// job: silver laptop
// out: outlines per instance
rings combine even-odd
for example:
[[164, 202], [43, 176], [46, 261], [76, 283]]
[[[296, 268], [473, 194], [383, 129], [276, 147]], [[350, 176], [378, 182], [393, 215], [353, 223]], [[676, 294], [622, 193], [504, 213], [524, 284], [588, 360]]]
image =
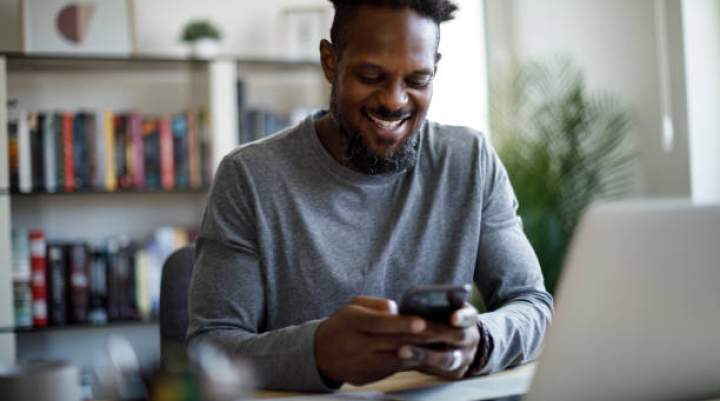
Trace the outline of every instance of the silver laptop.
[[556, 299], [556, 314], [549, 332], [528, 394], [524, 399], [529, 401], [628, 400], [702, 400], [720, 396], [720, 205], [693, 205], [688, 201], [640, 201], [595, 206], [583, 218], [571, 247]]

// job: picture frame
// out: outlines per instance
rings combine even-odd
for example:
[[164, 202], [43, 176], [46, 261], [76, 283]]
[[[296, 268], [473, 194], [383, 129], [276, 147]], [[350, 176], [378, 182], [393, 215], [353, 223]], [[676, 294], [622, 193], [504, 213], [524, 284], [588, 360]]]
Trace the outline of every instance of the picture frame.
[[132, 20], [133, 12], [133, 0], [20, 0], [22, 50], [26, 53], [63, 53], [115, 56], [128, 56], [134, 52], [134, 40]]
[[319, 58], [319, 41], [324, 37], [328, 37], [330, 25], [329, 20], [330, 14], [328, 8], [318, 7], [294, 7], [283, 10], [283, 25], [285, 30], [286, 44], [286, 53], [289, 58], [306, 60]]

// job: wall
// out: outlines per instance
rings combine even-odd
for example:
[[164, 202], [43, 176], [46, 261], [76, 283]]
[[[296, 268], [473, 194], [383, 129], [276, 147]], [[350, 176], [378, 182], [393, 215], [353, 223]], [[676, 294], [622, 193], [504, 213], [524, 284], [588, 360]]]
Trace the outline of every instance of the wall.
[[[663, 77], [659, 66], [658, 39], [664, 34], [658, 30], [654, 0], [627, 1], [623, 0], [550, 0], [541, 2], [532, 0], [486, 0], [488, 20], [491, 80], [509, 64], [561, 54], [569, 56], [585, 70], [588, 83], [591, 88], [610, 91], [631, 108], [635, 122], [635, 140], [638, 152], [639, 168], [634, 195], [654, 197], [675, 196], [685, 197], [690, 195], [687, 131], [684, 121], [684, 78], [679, 1], [675, 0], [667, 1], [667, 15], [663, 21], [667, 29], [668, 74]], [[663, 108], [661, 79], [666, 77], [672, 116], [675, 121], [675, 139], [672, 149], [665, 151], [662, 144], [662, 126]]]
[[693, 156], [691, 162], [691, 179], [693, 200], [700, 202], [720, 202], [720, 114], [717, 109], [720, 101], [720, 2], [713, 0], [685, 0], [682, 4], [685, 31], [686, 69], [690, 141], [690, 148]]

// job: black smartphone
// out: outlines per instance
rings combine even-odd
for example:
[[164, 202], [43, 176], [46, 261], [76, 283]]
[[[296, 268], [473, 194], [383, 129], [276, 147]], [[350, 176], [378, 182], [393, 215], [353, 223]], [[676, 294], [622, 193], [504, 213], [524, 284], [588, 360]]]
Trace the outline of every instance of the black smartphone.
[[436, 285], [420, 286], [412, 288], [406, 291], [403, 296], [400, 305], [400, 314], [407, 314], [420, 316], [429, 320], [442, 321], [447, 321], [454, 312], [464, 306], [471, 294], [471, 284], [465, 284], [463, 285]]

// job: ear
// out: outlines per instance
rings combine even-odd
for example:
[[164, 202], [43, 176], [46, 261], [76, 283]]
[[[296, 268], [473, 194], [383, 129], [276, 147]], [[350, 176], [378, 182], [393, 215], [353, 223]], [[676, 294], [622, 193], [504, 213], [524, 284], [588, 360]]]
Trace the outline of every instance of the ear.
[[334, 47], [327, 39], [322, 39], [319, 46], [321, 66], [322, 66], [326, 80], [330, 83], [334, 82], [335, 74], [336, 76], [337, 58]]
[[435, 56], [435, 61], [434, 70], [435, 74], [437, 72], [437, 68], [439, 63], [442, 58], [442, 54], [438, 52], [437, 52]]

